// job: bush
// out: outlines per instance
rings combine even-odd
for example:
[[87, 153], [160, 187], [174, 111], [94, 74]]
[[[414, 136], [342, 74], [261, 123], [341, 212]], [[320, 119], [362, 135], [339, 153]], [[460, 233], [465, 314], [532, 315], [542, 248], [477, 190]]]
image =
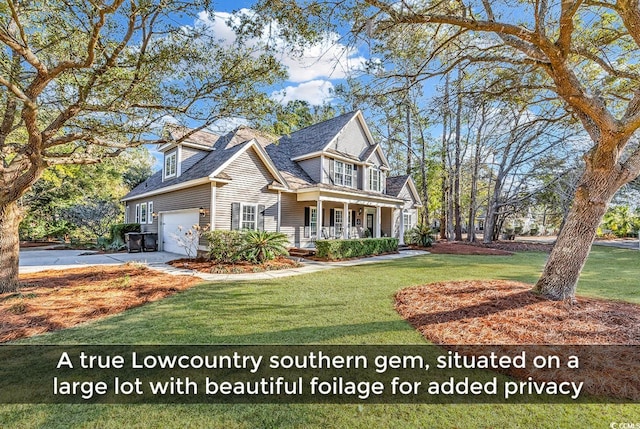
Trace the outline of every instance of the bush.
[[286, 247], [288, 243], [288, 238], [284, 233], [263, 231], [250, 230], [244, 233], [244, 241], [245, 245], [243, 249], [243, 256], [248, 260], [252, 262], [262, 263], [268, 260], [273, 260], [277, 256], [289, 255]]
[[342, 240], [316, 240], [316, 255], [321, 258], [326, 258], [331, 260], [374, 255], [391, 252], [396, 252], [398, 248], [398, 238], [373, 238]]
[[429, 247], [433, 244], [433, 239], [431, 235], [431, 228], [426, 225], [418, 225], [406, 232], [405, 235], [405, 243], [410, 244], [418, 245], [424, 247]]
[[133, 232], [141, 232], [141, 228], [139, 223], [120, 223], [116, 224], [112, 224], [110, 227], [110, 238], [112, 246], [122, 246], [125, 242], [125, 234]]
[[215, 230], [207, 232], [203, 235], [208, 243], [208, 258], [212, 261], [222, 264], [230, 264], [242, 260], [242, 255], [245, 245], [244, 233], [233, 230]]

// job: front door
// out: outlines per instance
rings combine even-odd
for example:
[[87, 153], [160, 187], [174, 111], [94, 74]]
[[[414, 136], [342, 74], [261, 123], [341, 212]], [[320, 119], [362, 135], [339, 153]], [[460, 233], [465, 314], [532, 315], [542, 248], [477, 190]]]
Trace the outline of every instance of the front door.
[[369, 237], [373, 237], [373, 223], [374, 215], [371, 213], [367, 213], [366, 218], [366, 227], [369, 232]]

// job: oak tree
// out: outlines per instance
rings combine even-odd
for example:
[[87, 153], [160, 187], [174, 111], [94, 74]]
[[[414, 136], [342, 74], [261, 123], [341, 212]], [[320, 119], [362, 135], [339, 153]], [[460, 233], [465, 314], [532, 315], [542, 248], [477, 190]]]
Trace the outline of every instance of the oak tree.
[[0, 293], [18, 288], [18, 225], [24, 213], [18, 202], [49, 166], [64, 164], [89, 164], [117, 155], [128, 148], [142, 144], [162, 142], [162, 137], [152, 133], [168, 116], [199, 131], [219, 118], [245, 114], [258, 115], [270, 104], [261, 89], [283, 77], [281, 65], [256, 44], [250, 47], [221, 41], [197, 14], [211, 13], [208, 1], [111, 0], [107, 1], [7, 0], [0, 5], [0, 125]]

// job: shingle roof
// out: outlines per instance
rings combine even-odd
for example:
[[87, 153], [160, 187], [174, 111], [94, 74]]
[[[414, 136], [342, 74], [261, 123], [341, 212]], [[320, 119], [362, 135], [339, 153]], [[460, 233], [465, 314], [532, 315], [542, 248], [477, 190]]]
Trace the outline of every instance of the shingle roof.
[[[213, 150], [206, 155], [203, 159], [197, 162], [190, 168], [185, 171], [178, 177], [172, 178], [168, 180], [162, 180], [162, 171], [157, 172], [144, 182], [137, 186], [123, 198], [126, 199], [174, 185], [206, 177], [229, 160], [232, 156], [243, 148], [245, 144], [239, 144], [226, 148], [229, 143], [236, 137], [237, 129], [218, 139], [213, 143]], [[243, 142], [247, 145], [250, 139]]]
[[345, 126], [357, 113], [357, 111], [353, 111], [328, 120], [296, 131], [287, 136], [281, 137], [279, 141], [279, 147], [288, 153], [290, 158], [295, 158], [306, 154], [320, 151], [324, 149], [330, 142]]
[[[198, 145], [212, 147], [221, 136], [211, 132], [203, 130], [199, 130], [194, 132], [183, 141], [186, 143], [193, 143]], [[165, 126], [172, 139], [177, 140], [181, 138], [188, 133], [192, 131], [192, 129], [175, 124], [167, 124]]]
[[402, 176], [387, 177], [386, 182], [386, 193], [391, 196], [398, 197], [409, 177], [409, 175], [400, 175]]

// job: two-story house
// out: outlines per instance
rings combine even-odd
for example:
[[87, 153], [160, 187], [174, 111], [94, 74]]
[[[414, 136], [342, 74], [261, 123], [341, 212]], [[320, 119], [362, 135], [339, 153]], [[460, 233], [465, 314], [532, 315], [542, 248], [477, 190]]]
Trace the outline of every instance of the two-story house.
[[141, 223], [145, 231], [158, 233], [160, 249], [177, 253], [184, 253], [174, 236], [195, 225], [217, 229], [260, 229], [286, 233], [292, 247], [313, 247], [316, 239], [351, 238], [393, 236], [403, 240], [404, 231], [415, 225], [421, 200], [410, 176], [389, 177], [389, 165], [380, 145], [375, 142], [361, 114], [358, 110], [300, 130], [275, 140], [247, 127], [239, 128], [222, 137], [200, 130], [181, 141], [187, 130], [179, 127], [167, 127], [171, 139], [159, 148], [164, 157], [163, 168], [131, 191], [123, 200], [126, 205], [126, 221]]

